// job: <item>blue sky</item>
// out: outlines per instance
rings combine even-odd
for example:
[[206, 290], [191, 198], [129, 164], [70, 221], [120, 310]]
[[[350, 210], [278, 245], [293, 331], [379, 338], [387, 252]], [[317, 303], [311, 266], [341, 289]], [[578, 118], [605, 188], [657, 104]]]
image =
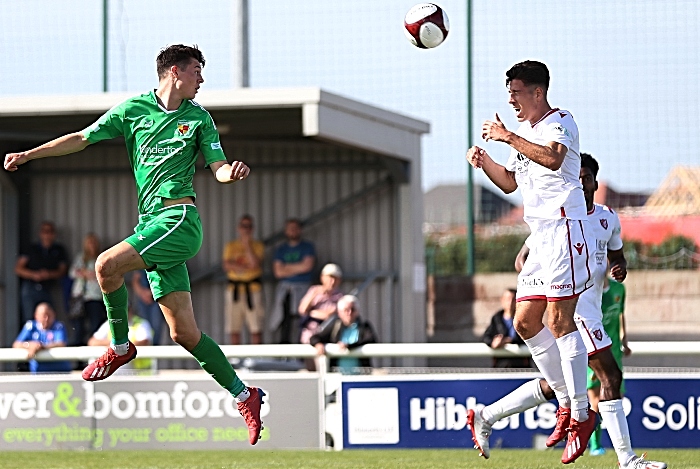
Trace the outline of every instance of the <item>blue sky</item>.
[[[514, 129], [517, 124], [507, 103], [504, 74], [511, 65], [526, 58], [547, 62], [551, 72], [550, 104], [570, 110], [579, 124], [582, 151], [590, 152], [602, 162], [600, 178], [620, 190], [652, 191], [675, 165], [700, 165], [700, 102], [697, 84], [700, 73], [700, 6], [696, 1], [602, 0], [555, 2], [540, 0], [473, 0], [474, 45], [473, 131], [478, 140], [480, 123], [498, 112], [507, 126]], [[438, 2], [450, 16], [451, 30], [446, 42], [434, 50], [419, 50], [408, 43], [402, 32], [403, 16], [415, 1], [250, 0], [250, 83], [256, 87], [314, 86], [431, 122], [433, 132], [423, 140], [423, 188], [428, 189], [443, 183], [464, 183], [466, 172], [466, 2], [453, 0]], [[98, 92], [102, 90], [101, 2], [93, 0], [0, 0], [0, 47], [12, 69], [0, 74], [0, 95], [37, 94], [45, 95]], [[206, 54], [205, 87], [218, 89], [231, 87], [232, 13], [228, 0], [208, 0], [197, 5], [181, 0], [110, 0], [110, 90], [139, 92], [155, 86], [154, 56], [163, 45], [176, 42], [197, 43]], [[509, 148], [496, 142], [482, 145], [499, 161], [505, 162]]]

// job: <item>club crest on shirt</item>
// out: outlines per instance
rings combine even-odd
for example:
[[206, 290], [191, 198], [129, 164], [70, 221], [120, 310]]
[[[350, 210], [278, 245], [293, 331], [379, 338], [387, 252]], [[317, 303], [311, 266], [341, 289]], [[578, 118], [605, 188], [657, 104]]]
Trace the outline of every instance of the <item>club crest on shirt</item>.
[[192, 133], [195, 123], [185, 120], [179, 120], [177, 123], [177, 127], [175, 133], [175, 137], [182, 138], [189, 137]]
[[608, 223], [607, 219], [600, 218], [599, 221], [603, 229], [607, 230], [608, 228]]
[[597, 340], [600, 341], [602, 340], [603, 336], [601, 330], [597, 329], [595, 330], [593, 330], [592, 333]]

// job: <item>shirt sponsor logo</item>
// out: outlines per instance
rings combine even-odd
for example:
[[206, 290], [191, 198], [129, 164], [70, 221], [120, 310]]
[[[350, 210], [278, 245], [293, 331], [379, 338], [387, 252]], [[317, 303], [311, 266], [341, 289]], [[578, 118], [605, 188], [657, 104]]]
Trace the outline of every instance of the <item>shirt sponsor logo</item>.
[[140, 154], [139, 163], [145, 166], [158, 166], [179, 152], [185, 147], [186, 143], [184, 140], [176, 139], [171, 139], [162, 141], [150, 146], [146, 145], [141, 145], [139, 149]]
[[526, 171], [530, 161], [528, 158], [521, 153], [517, 153], [516, 158], [516, 164], [515, 166], [516, 172], [521, 173]]
[[523, 278], [519, 280], [519, 285], [524, 286], [532, 287], [535, 286], [544, 286], [544, 283], [542, 279], [538, 278]]

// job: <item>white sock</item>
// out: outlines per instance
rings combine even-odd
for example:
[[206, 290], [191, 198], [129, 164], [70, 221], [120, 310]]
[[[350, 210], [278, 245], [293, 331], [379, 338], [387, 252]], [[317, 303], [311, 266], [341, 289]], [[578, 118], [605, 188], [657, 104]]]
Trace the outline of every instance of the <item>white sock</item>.
[[561, 356], [561, 366], [564, 378], [571, 402], [572, 418], [580, 422], [587, 420], [588, 416], [587, 375], [588, 357], [586, 352], [585, 345], [578, 330], [555, 339]]
[[598, 408], [602, 419], [605, 423], [607, 431], [609, 435], [621, 466], [624, 466], [631, 458], [636, 456], [631, 446], [631, 441], [628, 426], [621, 399], [605, 401], [599, 402]]
[[236, 402], [238, 403], [246, 401], [250, 396], [250, 392], [248, 388], [246, 387], [241, 393], [236, 396], [235, 397]]
[[[559, 403], [560, 407], [568, 408], [571, 406], [567, 390], [567, 386], [562, 371], [562, 362], [556, 340], [549, 329], [545, 327], [538, 334], [531, 338], [524, 340], [530, 351], [534, 362], [554, 392]], [[584, 380], [584, 389], [586, 384]]]
[[117, 345], [112, 343], [111, 347], [118, 355], [122, 356], [128, 353], [129, 347], [129, 342], [125, 342], [127, 343]]
[[492, 404], [485, 407], [481, 412], [482, 418], [488, 423], [492, 425], [499, 420], [514, 414], [523, 412], [538, 405], [547, 401], [540, 386], [540, 379], [539, 378], [526, 382], [518, 388]]

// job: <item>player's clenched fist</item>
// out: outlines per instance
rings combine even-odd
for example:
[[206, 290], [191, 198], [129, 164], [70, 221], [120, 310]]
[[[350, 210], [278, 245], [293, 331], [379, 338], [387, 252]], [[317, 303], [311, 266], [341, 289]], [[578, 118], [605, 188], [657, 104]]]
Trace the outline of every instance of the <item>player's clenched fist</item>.
[[485, 151], [477, 146], [472, 146], [468, 151], [466, 157], [467, 161], [476, 169], [482, 168], [484, 159], [484, 155], [486, 155]]
[[6, 154], [4, 162], [4, 169], [8, 171], [16, 171], [20, 165], [26, 162], [26, 158], [24, 157], [24, 153], [10, 153]]
[[243, 180], [248, 176], [250, 172], [250, 168], [244, 163], [240, 161], [235, 161], [231, 163], [231, 168], [230, 179], [234, 181], [239, 180]]

